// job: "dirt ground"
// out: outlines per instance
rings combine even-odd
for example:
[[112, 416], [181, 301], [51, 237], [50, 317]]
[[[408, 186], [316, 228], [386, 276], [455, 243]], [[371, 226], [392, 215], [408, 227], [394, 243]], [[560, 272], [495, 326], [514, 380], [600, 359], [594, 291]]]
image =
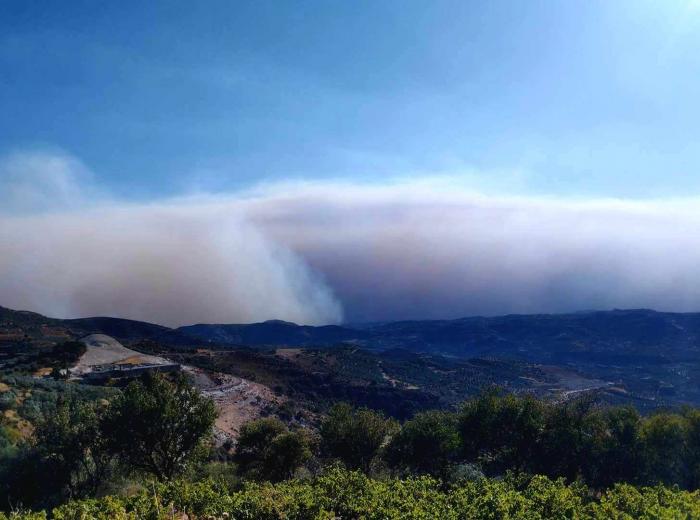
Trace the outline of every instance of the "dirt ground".
[[[249, 421], [260, 417], [265, 411], [281, 403], [282, 399], [276, 395], [266, 386], [227, 374], [209, 372], [195, 367], [183, 365], [182, 370], [192, 376], [195, 386], [206, 396], [213, 398], [219, 413], [215, 423], [215, 437], [218, 444], [222, 444], [227, 441], [235, 441], [242, 425]], [[111, 337], [100, 335], [91, 335], [82, 340], [88, 347], [87, 351], [71, 371], [75, 375], [81, 375], [91, 370], [93, 365], [108, 363], [145, 363], [162, 364], [172, 362], [166, 358], [141, 354], [125, 347]]]
[[277, 396], [266, 386], [227, 374], [215, 373], [209, 373], [199, 368], [188, 366], [183, 366], [183, 370], [192, 376], [196, 387], [206, 396], [212, 398], [218, 409], [219, 415], [215, 423], [215, 435], [217, 442], [221, 444], [228, 440], [235, 441], [242, 425], [251, 420], [259, 418], [265, 409], [279, 404], [282, 400]]

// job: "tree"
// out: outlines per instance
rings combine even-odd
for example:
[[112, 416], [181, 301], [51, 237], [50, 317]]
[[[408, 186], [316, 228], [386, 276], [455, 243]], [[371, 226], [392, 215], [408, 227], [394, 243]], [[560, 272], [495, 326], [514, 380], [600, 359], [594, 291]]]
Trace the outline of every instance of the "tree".
[[696, 409], [690, 409], [685, 411], [684, 417], [686, 422], [687, 461], [689, 482], [689, 489], [696, 489], [700, 488], [700, 410]]
[[111, 470], [113, 455], [108, 451], [106, 440], [101, 430], [100, 424], [105, 411], [96, 404], [70, 399], [59, 403], [55, 411], [47, 416], [39, 423], [35, 433], [36, 444], [35, 448], [45, 472], [53, 479], [61, 479], [60, 485], [65, 496], [76, 497], [94, 495]]
[[412, 419], [406, 422], [401, 429], [392, 439], [386, 450], [386, 459], [391, 466], [410, 470], [415, 473], [426, 473], [436, 475], [442, 473], [458, 452], [459, 444], [456, 416], [450, 413], [437, 411], [431, 411], [418, 414]]
[[105, 440], [100, 431], [100, 421], [104, 413], [104, 406], [71, 398], [59, 400], [57, 404], [43, 411], [43, 417], [37, 420], [33, 437], [0, 457], [0, 496], [4, 505], [14, 504], [50, 506], [68, 498], [80, 498], [94, 495], [110, 475], [114, 468], [112, 456], [106, 448]]
[[81, 342], [69, 341], [54, 346], [49, 354], [46, 354], [61, 368], [66, 368], [76, 363], [79, 358], [86, 352], [87, 348], [85, 344]]
[[246, 477], [257, 480], [280, 481], [291, 477], [298, 468], [311, 458], [311, 436], [305, 431], [291, 431], [277, 418], [265, 418], [246, 423], [242, 428], [239, 436], [235, 459], [239, 466], [240, 472]]
[[582, 476], [596, 476], [597, 454], [600, 450], [601, 440], [604, 435], [605, 425], [600, 412], [596, 407], [592, 397], [585, 396], [578, 399], [548, 408], [545, 424], [537, 446], [538, 450], [533, 459], [532, 471], [552, 477], [564, 477], [571, 482]]
[[630, 406], [608, 408], [603, 411], [603, 418], [605, 426], [605, 433], [601, 444], [595, 454], [595, 463], [597, 467], [595, 475], [589, 474], [585, 475], [587, 482], [593, 486], [605, 488], [620, 482], [634, 482], [638, 477], [640, 469], [640, 442], [639, 435], [641, 423], [641, 418], [638, 412]]
[[151, 473], [159, 479], [170, 479], [183, 470], [193, 459], [205, 440], [210, 436], [217, 413], [213, 402], [199, 393], [181, 373], [171, 381], [161, 374], [149, 374], [141, 380], [130, 383], [112, 405], [104, 427], [110, 438], [110, 448], [130, 467]]
[[673, 414], [660, 413], [650, 417], [643, 422], [640, 433], [641, 457], [644, 463], [643, 476], [643, 484], [655, 484], [659, 483], [685, 485], [687, 481], [687, 472], [686, 457], [687, 453], [686, 438], [686, 422], [683, 417]]
[[325, 455], [342, 460], [347, 467], [368, 472], [372, 461], [391, 434], [397, 431], [398, 425], [395, 421], [384, 417], [381, 413], [364, 408], [356, 410], [350, 405], [346, 403], [339, 403], [332, 407], [327, 417], [322, 423], [320, 430], [322, 451]]
[[504, 394], [498, 389], [491, 389], [464, 404], [458, 419], [458, 427], [461, 439], [463, 456], [470, 462], [480, 462], [493, 472], [499, 473], [507, 469], [526, 470], [533, 458], [534, 451], [543, 429], [547, 407], [544, 403], [529, 395], [521, 397], [510, 394]]

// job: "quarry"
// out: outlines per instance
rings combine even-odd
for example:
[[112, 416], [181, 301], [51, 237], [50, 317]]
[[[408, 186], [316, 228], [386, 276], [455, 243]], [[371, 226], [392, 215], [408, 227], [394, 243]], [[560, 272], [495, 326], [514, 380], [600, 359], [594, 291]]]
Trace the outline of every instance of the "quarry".
[[102, 334], [91, 334], [78, 340], [86, 346], [86, 352], [80, 358], [75, 366], [68, 370], [69, 378], [83, 380], [87, 382], [100, 383], [112, 379], [128, 379], [137, 377], [150, 372], [177, 372], [181, 370], [181, 365], [161, 357], [143, 354], [128, 348], [112, 337]]

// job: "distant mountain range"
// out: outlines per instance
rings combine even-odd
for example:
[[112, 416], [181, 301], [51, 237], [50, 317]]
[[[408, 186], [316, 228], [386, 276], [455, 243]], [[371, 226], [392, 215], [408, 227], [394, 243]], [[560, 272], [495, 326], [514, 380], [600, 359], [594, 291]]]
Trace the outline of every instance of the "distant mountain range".
[[474, 317], [450, 320], [403, 321], [366, 326], [334, 326], [312, 327], [277, 321], [245, 325], [192, 325], [177, 329], [178, 334], [206, 342], [223, 345], [282, 345], [302, 347], [353, 344], [371, 350], [400, 348], [415, 352], [425, 352], [457, 357], [505, 356], [539, 362], [568, 362], [593, 361], [622, 364], [694, 360], [700, 360], [700, 313], [668, 313], [642, 309], [630, 310], [597, 311], [566, 314], [536, 315], [512, 315], [496, 317]]
[[512, 315], [494, 317], [473, 317], [450, 320], [426, 320], [393, 322], [370, 325], [332, 326], [304, 326], [277, 320], [248, 324], [199, 324], [173, 328], [132, 320], [102, 317], [60, 320], [25, 311], [16, 311], [0, 307], [0, 326], [7, 328], [13, 323], [23, 329], [40, 326], [61, 327], [76, 335], [96, 333], [107, 334], [126, 343], [147, 339], [169, 346], [251, 346], [325, 347], [341, 345], [353, 345], [374, 351], [399, 348], [414, 352], [423, 352], [463, 358], [491, 356], [521, 359], [536, 362], [596, 362], [620, 365], [693, 361], [700, 361], [700, 313], [669, 313], [643, 309], [581, 312], [566, 314]]
[[[351, 385], [354, 391], [371, 380], [407, 394], [401, 399], [419, 400], [411, 386], [427, 388], [444, 400], [462, 398], [486, 380], [513, 388], [538, 388], [553, 384], [563, 395], [603, 385], [607, 402], [633, 403], [643, 409], [700, 403], [700, 313], [669, 313], [643, 309], [581, 312], [566, 314], [475, 317], [450, 320], [408, 321], [373, 324], [317, 327], [277, 321], [248, 324], [199, 324], [173, 328], [127, 319], [100, 317], [62, 320], [0, 307], [0, 366], [19, 366], [12, 359], [28, 364], [48, 346], [90, 334], [105, 334], [138, 351], [179, 358], [186, 362], [211, 363], [243, 377], [253, 364], [258, 377], [267, 377], [273, 387], [298, 368], [279, 368], [293, 358], [305, 366], [293, 383], [298, 388], [342, 390], [345, 383], [318, 382], [318, 354], [328, 348], [328, 371], [342, 358], [344, 372], [353, 372], [361, 383]], [[276, 354], [288, 347], [305, 351], [298, 354]], [[214, 355], [199, 359], [197, 351], [204, 348]], [[455, 395], [449, 398], [439, 393], [447, 387]]]

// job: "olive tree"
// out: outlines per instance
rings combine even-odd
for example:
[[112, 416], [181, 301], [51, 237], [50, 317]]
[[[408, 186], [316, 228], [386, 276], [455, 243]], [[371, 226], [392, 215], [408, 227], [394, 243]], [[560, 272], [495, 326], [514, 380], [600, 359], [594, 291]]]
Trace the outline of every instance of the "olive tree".
[[170, 479], [182, 471], [191, 462], [206, 439], [210, 437], [217, 413], [213, 401], [203, 396], [191, 385], [184, 375], [179, 374], [171, 381], [161, 374], [151, 374], [141, 380], [130, 383], [121, 395], [112, 403], [109, 415], [104, 423], [105, 435], [110, 441], [113, 452], [119, 455], [121, 460], [131, 468], [145, 471], [161, 479]]
[[378, 452], [394, 432], [398, 429], [398, 425], [394, 420], [385, 418], [381, 413], [364, 408], [356, 409], [346, 403], [338, 403], [331, 408], [328, 415], [321, 425], [320, 433], [322, 450], [326, 456], [339, 459], [350, 469], [359, 469], [368, 473], [371, 464]]

